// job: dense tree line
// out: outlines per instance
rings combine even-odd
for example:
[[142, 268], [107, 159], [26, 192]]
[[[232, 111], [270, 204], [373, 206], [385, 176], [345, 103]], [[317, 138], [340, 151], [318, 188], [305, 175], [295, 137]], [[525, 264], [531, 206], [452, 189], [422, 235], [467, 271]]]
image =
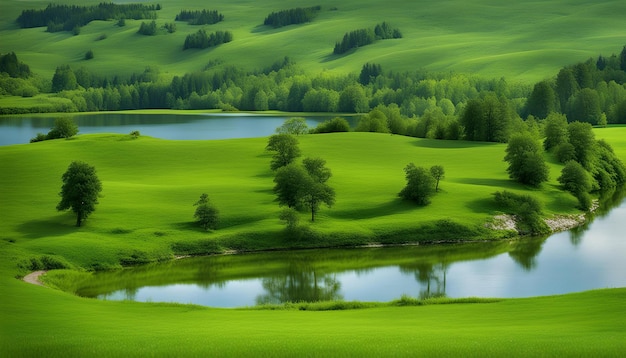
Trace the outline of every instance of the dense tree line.
[[29, 28], [47, 26], [49, 32], [66, 31], [70, 31], [83, 26], [94, 20], [105, 20], [125, 18], [128, 19], [152, 19], [156, 18], [155, 10], [160, 10], [160, 5], [126, 4], [103, 3], [92, 6], [62, 5], [56, 4], [49, 4], [44, 10], [24, 10], [16, 20], [20, 27], [25, 28]]
[[175, 21], [185, 21], [192, 25], [210, 25], [215, 24], [224, 20], [224, 15], [215, 10], [208, 10], [205, 9], [201, 10], [183, 10], [175, 17]]
[[392, 28], [388, 23], [384, 22], [381, 24], [377, 24], [373, 30], [369, 28], [356, 30], [346, 33], [341, 41], [336, 43], [333, 52], [335, 54], [343, 54], [353, 49], [371, 44], [378, 40], [401, 38], [402, 35], [399, 29]]
[[542, 81], [536, 84], [529, 96], [523, 115], [531, 115], [538, 118], [546, 118], [551, 113], [561, 113], [566, 115], [569, 121], [579, 121], [589, 123], [593, 125], [605, 125], [609, 123], [626, 123], [626, 92], [624, 86], [626, 82], [626, 45], [619, 55], [613, 55], [609, 57], [599, 56], [596, 60], [590, 59], [584, 62], [562, 68], [554, 79]]
[[294, 24], [299, 24], [313, 21], [313, 20], [318, 14], [321, 10], [321, 6], [313, 6], [315, 7], [301, 8], [297, 8], [279, 11], [270, 13], [264, 20], [264, 25], [270, 26], [277, 28]]
[[[390, 72], [375, 64], [365, 64], [360, 74], [339, 75], [328, 73], [308, 74], [287, 57], [261, 70], [247, 72], [233, 66], [219, 64], [208, 66], [206, 70], [190, 73], [164, 81], [155, 69], [148, 69], [142, 73], [125, 78], [100, 76], [81, 68], [58, 67], [50, 87], [66, 100], [56, 111], [112, 110], [150, 108], [244, 110], [265, 110], [364, 113], [361, 130], [376, 131], [420, 137], [505, 142], [515, 133], [528, 133], [539, 139], [544, 127], [550, 127], [542, 115], [559, 114], [562, 97], [566, 104], [577, 105], [575, 113], [563, 113], [566, 122], [581, 121], [580, 115], [600, 104], [599, 123], [606, 117], [607, 123], [626, 123], [626, 72], [621, 70], [621, 55], [608, 57], [600, 68], [590, 61], [564, 68], [552, 79], [542, 81], [533, 86], [521, 83], [510, 83], [503, 79], [486, 79], [481, 77], [461, 74], [436, 74], [420, 72]], [[12, 79], [7, 76], [0, 79], [4, 93], [19, 93], [22, 83], [11, 83]], [[540, 113], [528, 110], [541, 107], [543, 103], [552, 103], [549, 109]], [[2, 108], [3, 113], [17, 113], [18, 109]], [[24, 95], [36, 93], [39, 87], [24, 91]], [[581, 89], [579, 83], [587, 83], [587, 87]], [[586, 101], [587, 96], [598, 100]], [[34, 108], [45, 111], [50, 109]]]
[[230, 42], [233, 40], [233, 36], [231, 32], [227, 31], [217, 31], [209, 34], [203, 29], [197, 31], [195, 34], [191, 34], [187, 36], [184, 43], [183, 50], [186, 50], [192, 48], [197, 48], [202, 49], [210, 47], [214, 47], [222, 44]]

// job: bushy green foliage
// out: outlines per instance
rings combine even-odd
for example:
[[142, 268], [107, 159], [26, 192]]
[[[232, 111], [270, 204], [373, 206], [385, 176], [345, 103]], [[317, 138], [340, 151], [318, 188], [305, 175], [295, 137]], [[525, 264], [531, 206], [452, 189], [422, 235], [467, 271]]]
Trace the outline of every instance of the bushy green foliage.
[[366, 63], [362, 68], [359, 77], [359, 82], [363, 85], [367, 85], [375, 80], [378, 76], [382, 74], [382, 67], [378, 64], [374, 64]]
[[209, 201], [208, 194], [202, 193], [198, 201], [193, 205], [197, 207], [194, 214], [195, 221], [200, 224], [204, 230], [210, 230], [208, 229], [216, 230], [218, 226], [219, 220], [219, 210]]
[[47, 139], [56, 139], [61, 138], [68, 139], [74, 136], [79, 132], [78, 125], [69, 117], [60, 117], [55, 120], [53, 127], [48, 134]]
[[150, 23], [142, 22], [139, 29], [137, 33], [148, 36], [152, 36], [156, 35], [157, 31], [157, 26], [156, 21], [152, 20], [154, 21], [148, 22]]
[[430, 202], [430, 198], [435, 192], [435, 185], [436, 181], [428, 170], [422, 167], [417, 167], [414, 163], [410, 163], [404, 168], [407, 184], [398, 195], [403, 199], [413, 201], [422, 206], [428, 205]]
[[70, 209], [76, 214], [76, 226], [80, 227], [82, 223], [91, 213], [95, 211], [95, 207], [98, 202], [99, 195], [102, 190], [102, 185], [96, 174], [95, 168], [84, 162], [78, 161], [74, 161], [70, 165], [62, 177], [63, 184], [60, 192], [61, 200], [57, 206], [57, 210], [62, 211]]
[[270, 136], [266, 149], [266, 150], [274, 152], [270, 167], [272, 170], [276, 170], [293, 162], [296, 158], [300, 156], [301, 152], [298, 146], [298, 141], [292, 134], [278, 134]]
[[516, 216], [516, 222], [518, 231], [523, 234], [530, 234], [534, 235], [543, 234], [550, 232], [550, 229], [541, 217], [542, 213], [542, 205], [537, 199], [529, 195], [521, 195], [506, 191], [494, 193], [495, 203], [508, 213]]
[[508, 144], [504, 160], [509, 163], [507, 170], [511, 178], [521, 183], [537, 187], [542, 183], [548, 180], [549, 174], [549, 169], [543, 156], [541, 148], [535, 138], [527, 134], [516, 134], [511, 137]]
[[388, 120], [385, 114], [381, 110], [375, 109], [368, 114], [361, 117], [354, 131], [361, 132], [368, 132], [389, 133]]
[[348, 122], [345, 118], [340, 117], [336, 117], [325, 121], [319, 124], [313, 129], [310, 131], [313, 133], [322, 133], [343, 132], [350, 132], [350, 126]]
[[294, 117], [286, 120], [280, 127], [276, 128], [277, 134], [286, 134], [296, 135], [306, 134], [308, 131], [308, 127], [305, 118], [301, 117]]
[[385, 22], [381, 24], [377, 24], [374, 29], [368, 28], [356, 30], [346, 33], [341, 41], [336, 43], [333, 52], [334, 54], [339, 55], [343, 54], [351, 50], [371, 44], [378, 40], [401, 38], [402, 36], [401, 32], [397, 29], [391, 28], [389, 24]]
[[264, 25], [270, 26], [277, 28], [294, 24], [299, 24], [313, 21], [321, 10], [321, 6], [313, 6], [313, 7], [289, 9], [271, 13], [264, 19]]
[[88, 50], [85, 54], [84, 59], [86, 60], [90, 60], [94, 58], [94, 54], [93, 50]]
[[183, 47], [183, 50], [194, 48], [205, 49], [203, 48], [214, 47], [226, 43], [233, 41], [233, 36], [231, 32], [227, 31], [218, 31], [208, 34], [204, 29], [200, 29], [195, 34], [191, 34], [186, 37]]
[[14, 78], [27, 78], [31, 76], [31, 72], [28, 65], [18, 60], [17, 56], [14, 51], [3, 55], [0, 54], [0, 72], [5, 73]]
[[224, 20], [224, 15], [215, 10], [208, 10], [205, 9], [201, 10], [183, 10], [176, 16], [175, 21], [187, 21], [191, 25], [210, 25], [215, 24]]

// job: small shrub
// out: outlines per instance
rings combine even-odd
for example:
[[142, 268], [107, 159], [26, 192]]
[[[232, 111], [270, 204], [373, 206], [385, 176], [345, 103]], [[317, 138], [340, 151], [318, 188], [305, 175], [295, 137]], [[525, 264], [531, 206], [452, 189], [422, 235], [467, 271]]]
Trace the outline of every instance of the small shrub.
[[44, 141], [47, 139], [47, 135], [42, 133], [36, 133], [38, 134], [34, 137], [30, 139], [30, 143], [41, 142], [39, 141]]
[[85, 54], [84, 59], [86, 60], [90, 60], [94, 58], [94, 52], [92, 50], [88, 50]]
[[140, 131], [136, 130], [134, 130], [130, 132], [130, 135], [132, 139], [138, 139], [136, 138], [140, 137]]
[[322, 133], [343, 132], [350, 132], [350, 125], [346, 119], [338, 117], [331, 119], [325, 121], [321, 123], [315, 128], [311, 130], [311, 133]]
[[107, 38], [107, 34], [104, 33], [100, 35], [96, 38], [96, 41], [100, 41], [105, 39]]

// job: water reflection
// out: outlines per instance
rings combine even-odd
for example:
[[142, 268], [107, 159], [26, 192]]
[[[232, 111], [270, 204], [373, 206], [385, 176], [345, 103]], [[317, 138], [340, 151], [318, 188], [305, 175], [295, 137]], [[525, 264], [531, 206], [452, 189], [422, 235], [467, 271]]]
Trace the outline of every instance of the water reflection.
[[[623, 222], [626, 218], [626, 201], [610, 212], [603, 211], [597, 212], [595, 221], [582, 229], [556, 234], [548, 238], [525, 238], [509, 242], [489, 242], [468, 244], [358, 249], [316, 250], [193, 258], [114, 271], [96, 273], [82, 284], [77, 293], [83, 296], [120, 300], [179, 302], [221, 307], [231, 307], [288, 302], [311, 302], [325, 300], [389, 301], [405, 295], [422, 298], [446, 296], [451, 297], [522, 297], [557, 294], [600, 288], [626, 286], [626, 240], [622, 240]], [[609, 204], [620, 203], [614, 194], [606, 199]]]
[[[198, 140], [261, 137], [271, 135], [288, 118], [293, 116], [265, 115], [259, 115], [240, 113], [230, 114], [226, 113], [204, 114], [137, 114], [99, 113], [76, 115], [72, 117], [77, 123], [81, 134], [106, 133], [127, 134], [134, 130], [138, 130], [143, 135], [164, 139], [177, 140]], [[53, 124], [56, 117], [34, 116], [36, 117], [3, 117], [0, 121], [0, 145], [6, 145], [27, 143], [39, 133], [48, 133]], [[307, 123], [311, 128], [331, 117], [316, 116], [306, 118]], [[349, 122], [355, 119], [348, 118]]]

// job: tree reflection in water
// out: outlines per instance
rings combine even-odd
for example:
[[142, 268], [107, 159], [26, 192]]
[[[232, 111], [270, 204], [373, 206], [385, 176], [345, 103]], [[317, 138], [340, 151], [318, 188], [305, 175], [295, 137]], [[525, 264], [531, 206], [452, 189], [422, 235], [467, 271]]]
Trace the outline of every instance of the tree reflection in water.
[[256, 304], [278, 304], [288, 302], [310, 302], [340, 300], [342, 297], [339, 293], [341, 285], [337, 279], [336, 274], [322, 274], [316, 271], [315, 267], [310, 262], [295, 261], [291, 261], [288, 266], [287, 271], [284, 275], [268, 277], [262, 279], [262, 285], [266, 292], [256, 298]]
[[423, 261], [407, 266], [401, 266], [400, 268], [401, 272], [415, 275], [416, 280], [422, 284], [419, 294], [419, 298], [422, 299], [440, 297], [446, 297], [446, 279], [449, 263], [442, 259], [442, 261], [435, 264]]

